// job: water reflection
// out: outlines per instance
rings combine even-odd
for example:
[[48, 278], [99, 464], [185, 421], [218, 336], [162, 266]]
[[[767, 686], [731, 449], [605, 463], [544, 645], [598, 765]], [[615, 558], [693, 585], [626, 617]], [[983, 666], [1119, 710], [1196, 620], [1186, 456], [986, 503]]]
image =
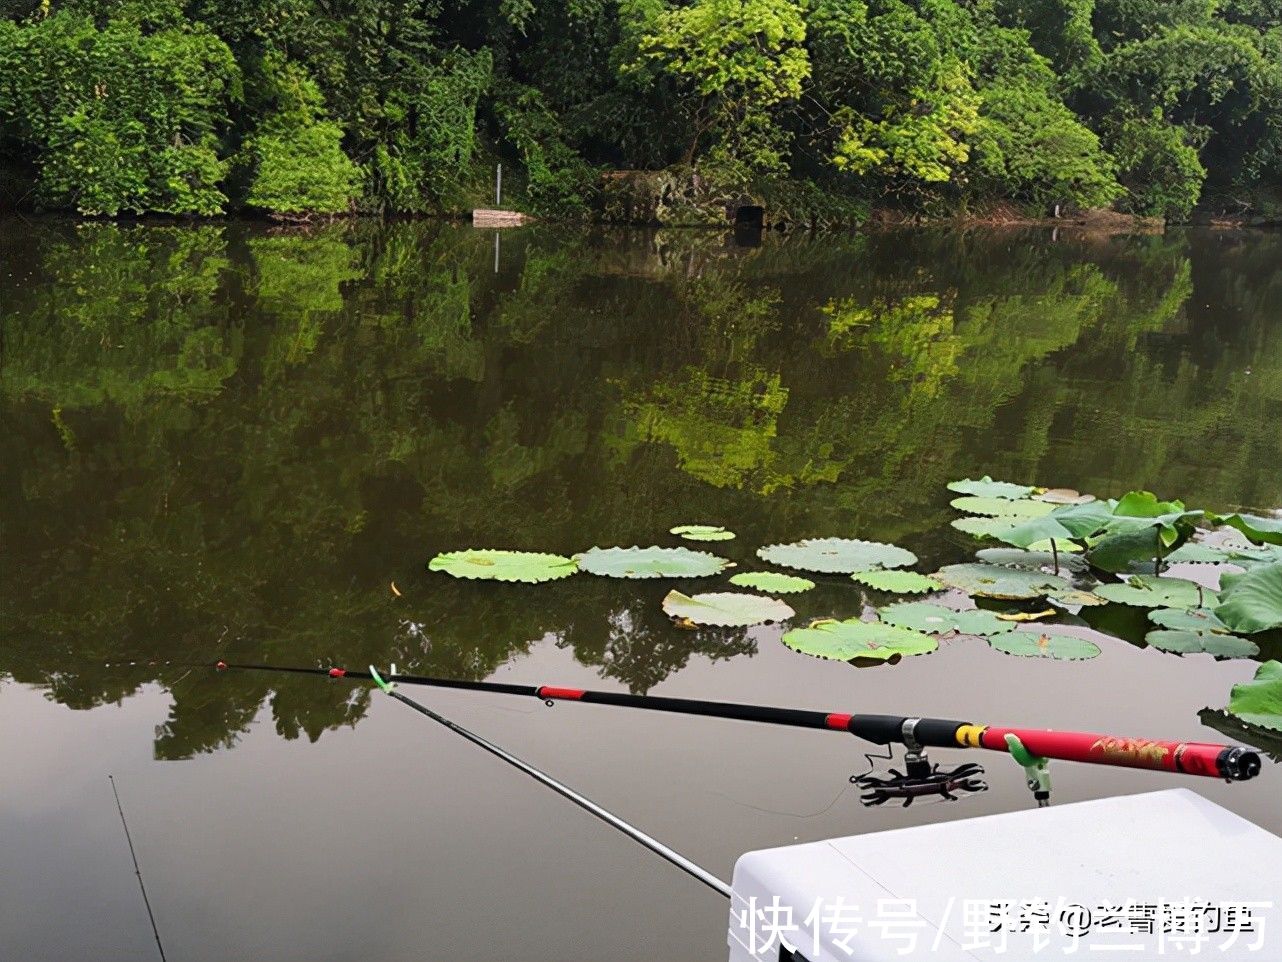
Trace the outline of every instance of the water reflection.
[[[1213, 508], [1282, 505], [1282, 238], [1265, 235], [1178, 234], [1112, 239], [1031, 233], [916, 233], [778, 240], [750, 248], [708, 233], [573, 233], [541, 228], [505, 234], [497, 273], [490, 234], [437, 223], [341, 224], [299, 232], [240, 225], [170, 226], [10, 222], [0, 234], [0, 301], [4, 306], [0, 501], [7, 557], [0, 670], [76, 709], [121, 700], [157, 678], [171, 687], [174, 705], [155, 739], [158, 758], [182, 758], [230, 744], [266, 703], [282, 738], [310, 738], [363, 717], [369, 692], [337, 685], [279, 685], [270, 676], [211, 686], [206, 673], [151, 662], [208, 662], [215, 656], [289, 663], [395, 661], [418, 672], [480, 678], [545, 637], [634, 691], [646, 691], [692, 659], [752, 656], [756, 643], [740, 632], [675, 630], [658, 611], [661, 588], [578, 577], [554, 586], [489, 588], [424, 574], [423, 559], [446, 547], [514, 547], [571, 552], [596, 544], [648, 544], [677, 522], [725, 521], [741, 534], [728, 553], [745, 567], [758, 543], [833, 532], [899, 541], [931, 561], [957, 560], [974, 545], [948, 528], [946, 480], [986, 472], [1112, 494], [1143, 485]], [[799, 614], [855, 613], [858, 593], [818, 592]]]

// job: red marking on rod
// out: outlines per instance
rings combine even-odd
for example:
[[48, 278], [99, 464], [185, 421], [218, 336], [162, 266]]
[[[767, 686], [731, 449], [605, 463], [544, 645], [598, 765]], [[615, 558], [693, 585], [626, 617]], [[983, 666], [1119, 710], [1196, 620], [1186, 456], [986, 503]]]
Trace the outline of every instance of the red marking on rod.
[[329, 677], [334, 678], [340, 678], [345, 677], [347, 673], [346, 669], [335, 667], [328, 670]]
[[541, 698], [552, 699], [579, 700], [584, 696], [585, 691], [581, 689], [565, 688], [550, 686], [540, 686], [536, 692], [537, 696]]
[[826, 716], [825, 721], [826, 727], [836, 730], [847, 730], [847, 727], [853, 716], [851, 714], [831, 713]]
[[228, 666], [226, 662], [220, 660], [216, 664], [216, 670], [224, 670], [228, 668]]

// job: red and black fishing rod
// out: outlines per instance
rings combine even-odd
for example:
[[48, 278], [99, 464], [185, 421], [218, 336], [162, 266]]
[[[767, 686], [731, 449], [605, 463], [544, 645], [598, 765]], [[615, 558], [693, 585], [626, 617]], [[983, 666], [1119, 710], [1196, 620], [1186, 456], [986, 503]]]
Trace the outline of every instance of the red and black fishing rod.
[[[1154, 770], [1239, 781], [1252, 779], [1262, 771], [1259, 753], [1238, 745], [1147, 739], [1083, 732], [977, 725], [969, 722], [920, 717], [814, 711], [747, 704], [588, 690], [565, 687], [456, 680], [395, 673], [386, 677], [398, 683], [533, 697], [549, 702], [572, 701], [832, 731], [843, 731], [878, 745], [901, 744], [909, 748], [910, 758], [924, 748], [980, 748], [1012, 754], [1011, 735], [1029, 753], [1040, 758]], [[218, 662], [215, 668], [294, 673], [338, 678], [375, 680], [368, 671]]]

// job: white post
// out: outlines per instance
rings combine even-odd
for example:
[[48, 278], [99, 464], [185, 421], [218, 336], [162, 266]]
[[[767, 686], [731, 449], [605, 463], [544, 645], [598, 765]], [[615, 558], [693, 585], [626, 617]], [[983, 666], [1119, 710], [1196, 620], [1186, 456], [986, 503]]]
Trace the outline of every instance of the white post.
[[501, 207], [502, 167], [501, 162], [496, 167], [496, 207]]

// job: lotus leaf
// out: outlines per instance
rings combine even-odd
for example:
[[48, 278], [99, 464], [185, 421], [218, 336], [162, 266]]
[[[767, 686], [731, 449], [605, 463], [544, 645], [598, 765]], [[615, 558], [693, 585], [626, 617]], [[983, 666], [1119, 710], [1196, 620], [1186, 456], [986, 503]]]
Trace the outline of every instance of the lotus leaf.
[[691, 525], [680, 525], [670, 529], [670, 533], [688, 540], [699, 541], [720, 541], [731, 540], [735, 538], [735, 533], [719, 526], [693, 524]]
[[1107, 601], [1142, 607], [1161, 608], [1196, 608], [1216, 599], [1215, 593], [1204, 589], [1194, 582], [1178, 578], [1136, 575], [1125, 582], [1102, 584], [1094, 588], [1094, 593]]
[[[1016, 548], [988, 548], [977, 551], [976, 556], [979, 560], [992, 564], [1034, 570], [1051, 567], [1055, 561], [1055, 556], [1049, 551], [1020, 549]], [[1078, 572], [1087, 570], [1088, 566], [1084, 558], [1077, 555], [1066, 553], [1064, 549], [1069, 548], [1080, 552], [1080, 547], [1066, 541], [1059, 549], [1058, 563], [1060, 568]]]
[[731, 584], [763, 591], [786, 594], [803, 592], [815, 588], [815, 582], [798, 576], [775, 572], [746, 572], [733, 575], [729, 580]]
[[1061, 577], [1037, 571], [1031, 571], [981, 563], [947, 565], [932, 576], [948, 586], [977, 596], [1004, 599], [1025, 599], [1043, 596], [1050, 592], [1064, 590], [1071, 587], [1068, 581]]
[[1059, 660], [1087, 660], [1098, 656], [1101, 652], [1099, 646], [1088, 640], [1069, 635], [1048, 634], [1032, 629], [1021, 628], [1004, 635], [988, 639], [989, 646], [1013, 656], [1045, 658]]
[[1044, 490], [1035, 496], [1040, 500], [1055, 504], [1068, 505], [1085, 504], [1096, 500], [1095, 495], [1083, 494], [1073, 489], [1062, 488]]
[[1012, 499], [1019, 499], [1027, 497], [1035, 491], [1033, 486], [1015, 484], [1001, 481], [995, 481], [990, 477], [986, 475], [978, 481], [968, 479], [951, 482], [947, 485], [948, 490], [961, 494], [983, 497], [992, 497]]
[[932, 634], [942, 634], [954, 631], [964, 634], [984, 636], [1005, 633], [1013, 630], [1015, 625], [1003, 620], [992, 612], [980, 609], [958, 611], [939, 605], [923, 602], [909, 602], [889, 606], [879, 611], [879, 617], [884, 623]]
[[891, 544], [843, 538], [805, 539], [796, 543], [771, 545], [760, 548], [756, 554], [765, 561], [786, 567], [814, 572], [848, 574], [880, 568], [899, 568], [914, 564], [918, 560], [913, 553]]
[[704, 577], [717, 574], [730, 564], [727, 560], [708, 553], [681, 547], [652, 547], [637, 547], [595, 547], [575, 556], [581, 569], [595, 575], [634, 579], [673, 577]]
[[1276, 731], [1282, 731], [1282, 662], [1271, 660], [1263, 664], [1258, 668], [1252, 681], [1238, 684], [1232, 688], [1227, 711], [1245, 723]]
[[536, 583], [568, 577], [578, 570], [575, 560], [556, 554], [488, 549], [468, 549], [438, 554], [428, 562], [429, 571], [440, 571], [458, 578], [493, 580], [508, 582]]
[[995, 497], [963, 496], [953, 499], [950, 503], [953, 508], [972, 514], [1007, 518], [1035, 518], [1050, 514], [1055, 510], [1055, 505], [1047, 502], [1026, 499], [1014, 500]]
[[1169, 563], [1222, 563], [1231, 560], [1231, 549], [1195, 542], [1187, 542], [1165, 556], [1162, 560]]
[[1282, 562], [1252, 568], [1241, 573], [1223, 575], [1221, 579], [1221, 603], [1214, 612], [1230, 629], [1247, 634], [1282, 627]]
[[891, 593], [908, 594], [943, 590], [944, 586], [932, 578], [916, 572], [901, 570], [873, 570], [862, 572], [857, 572], [851, 575], [852, 579], [873, 589]]
[[702, 593], [690, 596], [673, 589], [663, 598], [662, 608], [670, 617], [691, 622], [697, 625], [731, 627], [742, 627], [785, 620], [796, 615], [792, 608], [780, 600], [759, 595], [733, 592]]
[[1219, 523], [1232, 526], [1244, 534], [1254, 542], [1282, 545], [1282, 518], [1271, 518], [1245, 514], [1233, 514], [1226, 516], [1218, 516], [1213, 519]]
[[1005, 540], [1003, 535], [1011, 530], [1016, 526], [1018, 519], [1003, 517], [967, 516], [951, 520], [952, 527], [978, 538], [993, 537]]
[[1202, 633], [1231, 633], [1231, 629], [1220, 620], [1212, 609], [1206, 608], [1181, 609], [1177, 608], [1160, 608], [1148, 612], [1148, 620], [1162, 628], [1174, 630], [1184, 630]]
[[1173, 654], [1206, 653], [1219, 658], [1252, 658], [1260, 652], [1256, 643], [1230, 634], [1209, 633], [1180, 629], [1158, 629], [1147, 633], [1145, 640], [1150, 647]]
[[1264, 565], [1282, 562], [1282, 545], [1268, 544], [1249, 548], [1233, 547], [1230, 551], [1229, 561], [1233, 564], [1248, 568], [1258, 565]]
[[828, 619], [815, 622], [807, 627], [793, 629], [783, 635], [782, 640], [787, 646], [799, 652], [819, 657], [842, 660], [863, 659], [891, 660], [901, 656], [926, 654], [936, 650], [939, 644], [935, 639], [922, 633], [877, 622], [863, 622], [856, 619], [841, 621]]
[[1076, 588], [1072, 588], [1048, 593], [1047, 598], [1066, 606], [1090, 607], [1103, 605], [1108, 602], [1089, 591]]

